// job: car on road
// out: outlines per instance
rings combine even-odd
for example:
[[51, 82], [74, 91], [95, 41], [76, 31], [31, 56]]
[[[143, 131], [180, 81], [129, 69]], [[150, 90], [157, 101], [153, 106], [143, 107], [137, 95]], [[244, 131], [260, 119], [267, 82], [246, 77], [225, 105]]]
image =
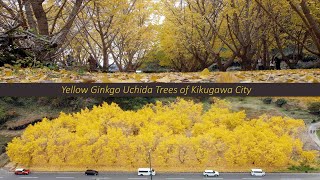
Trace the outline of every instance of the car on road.
[[251, 169], [251, 176], [265, 176], [265, 172], [261, 169]]
[[206, 170], [203, 172], [203, 176], [210, 177], [218, 177], [219, 176], [219, 172], [218, 171], [210, 170]]
[[17, 168], [17, 170], [16, 168], [14, 174], [17, 175], [29, 175], [30, 174], [30, 170], [21, 168]]
[[99, 174], [98, 171], [94, 170], [89, 170], [91, 169], [85, 171], [85, 175], [93, 175], [97, 176]]
[[155, 170], [151, 168], [151, 171], [150, 168], [139, 168], [138, 171], [138, 176], [145, 176], [143, 175], [151, 176], [149, 175], [155, 176], [156, 174]]

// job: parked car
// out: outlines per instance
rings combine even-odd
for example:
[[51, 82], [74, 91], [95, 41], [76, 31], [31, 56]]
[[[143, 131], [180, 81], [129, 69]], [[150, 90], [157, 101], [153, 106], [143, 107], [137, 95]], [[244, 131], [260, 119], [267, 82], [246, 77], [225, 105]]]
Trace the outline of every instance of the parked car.
[[97, 176], [99, 174], [98, 171], [94, 170], [86, 170], [85, 173], [85, 175], [93, 175]]
[[264, 173], [262, 169], [251, 169], [251, 175], [254, 176], [265, 176], [265, 171]]
[[149, 175], [155, 176], [156, 174], [155, 170], [153, 169], [152, 168], [150, 172], [150, 168], [139, 168], [138, 171], [138, 176], [145, 176], [143, 175], [151, 176]]
[[30, 170], [21, 168], [17, 168], [17, 170], [16, 168], [14, 174], [17, 175], [29, 175], [30, 174]]
[[210, 170], [206, 170], [203, 172], [203, 176], [210, 177], [218, 177], [219, 176], [219, 172], [218, 171]]

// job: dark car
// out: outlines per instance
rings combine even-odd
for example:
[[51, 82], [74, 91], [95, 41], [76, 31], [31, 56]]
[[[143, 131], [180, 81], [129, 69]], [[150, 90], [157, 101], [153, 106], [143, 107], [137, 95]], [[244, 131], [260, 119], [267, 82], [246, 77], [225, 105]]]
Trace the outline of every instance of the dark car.
[[85, 175], [98, 175], [99, 174], [98, 171], [94, 170], [86, 170], [85, 173]]

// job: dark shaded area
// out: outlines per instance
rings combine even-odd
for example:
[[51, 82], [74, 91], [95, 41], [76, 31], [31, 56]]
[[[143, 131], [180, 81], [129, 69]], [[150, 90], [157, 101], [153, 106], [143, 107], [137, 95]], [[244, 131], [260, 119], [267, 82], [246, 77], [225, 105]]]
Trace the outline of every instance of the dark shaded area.
[[[33, 121], [29, 123], [25, 123], [25, 124], [12, 127], [9, 127], [8, 130], [21, 130], [26, 128], [27, 126], [36, 124], [37, 123], [42, 121], [42, 119], [35, 119], [37, 120], [33, 120]], [[50, 119], [54, 119], [52, 118], [47, 118]]]
[[311, 103], [308, 107], [309, 113], [316, 115], [318, 115], [320, 119], [320, 102], [313, 102], [315, 103]]

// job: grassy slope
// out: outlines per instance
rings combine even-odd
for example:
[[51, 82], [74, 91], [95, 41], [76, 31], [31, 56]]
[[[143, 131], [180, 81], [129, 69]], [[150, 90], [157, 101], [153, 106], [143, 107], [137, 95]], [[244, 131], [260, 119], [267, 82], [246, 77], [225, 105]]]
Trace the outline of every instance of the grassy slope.
[[41, 119], [44, 117], [54, 117], [58, 116], [61, 110], [63, 110], [69, 112], [70, 110], [66, 108], [65, 109], [53, 108], [49, 105], [46, 105], [40, 104], [36, 101], [33, 101], [28, 98], [26, 98], [26, 100], [25, 104], [21, 105], [17, 105], [11, 102], [6, 102], [2, 100], [0, 100], [0, 106], [4, 107], [7, 111], [13, 111], [18, 116], [8, 119], [9, 120], [5, 124], [1, 126], [1, 129], [6, 129], [6, 126], [14, 125], [15, 123], [20, 124], [30, 122], [36, 119]]
[[[0, 124], [0, 167], [4, 166], [9, 161], [7, 156], [5, 154], [1, 154], [2, 153], [2, 149], [5, 148], [6, 143], [10, 142], [13, 138], [21, 135], [23, 131], [24, 130], [19, 130], [11, 131], [7, 130], [9, 127], [14, 126], [23, 125], [23, 124], [31, 122], [37, 119], [41, 119], [44, 117], [54, 117], [58, 116], [61, 110], [62, 109], [55, 109], [45, 105], [40, 105], [35, 102], [30, 102], [25, 105], [18, 106], [11, 103], [7, 103], [1, 100], [0, 102], [0, 106], [4, 107], [7, 111], [14, 111], [18, 116], [8, 119], [8, 120], [5, 124], [1, 125]], [[65, 111], [70, 111], [70, 110], [66, 108]]]
[[316, 118], [316, 116], [311, 114], [305, 109], [300, 107], [300, 105], [297, 101], [293, 100], [288, 100], [288, 103], [282, 107], [281, 108], [276, 106], [274, 102], [277, 98], [273, 98], [273, 102], [270, 104], [264, 104], [262, 100], [264, 98], [254, 97], [248, 97], [244, 98], [240, 97], [228, 97], [227, 100], [232, 102], [232, 108], [234, 111], [245, 110], [246, 113], [248, 118], [254, 118], [258, 117], [263, 114], [269, 114], [273, 116], [288, 116], [297, 119], [301, 119], [305, 121], [307, 123], [311, 123], [312, 120]]

